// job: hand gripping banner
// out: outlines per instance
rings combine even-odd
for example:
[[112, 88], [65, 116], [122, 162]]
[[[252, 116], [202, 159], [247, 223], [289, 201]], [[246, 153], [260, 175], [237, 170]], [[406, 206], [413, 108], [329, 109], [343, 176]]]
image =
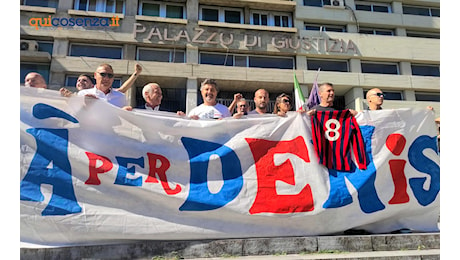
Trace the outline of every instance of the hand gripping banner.
[[338, 234], [349, 229], [362, 229], [374, 233], [385, 233], [404, 228], [426, 232], [438, 231], [440, 176], [439, 154], [433, 112], [426, 110], [404, 109], [360, 112], [356, 117], [364, 141], [366, 161], [366, 169], [359, 169], [354, 158], [349, 172], [329, 169], [319, 163], [313, 146], [310, 116], [290, 111], [286, 118], [273, 115], [251, 116], [242, 119], [204, 120], [191, 120], [166, 112], [125, 111], [97, 99], [78, 97], [64, 98], [56, 91], [21, 87], [20, 140], [20, 173], [21, 247], [92, 245], [141, 240], [170, 240], [283, 236], [301, 236]]

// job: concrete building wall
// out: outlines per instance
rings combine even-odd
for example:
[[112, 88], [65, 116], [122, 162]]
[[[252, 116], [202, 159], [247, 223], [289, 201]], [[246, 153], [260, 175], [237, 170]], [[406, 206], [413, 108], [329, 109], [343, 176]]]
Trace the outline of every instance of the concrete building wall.
[[[56, 8], [20, 5], [21, 39], [53, 42], [53, 47], [51, 55], [42, 51], [21, 51], [21, 63], [49, 64], [49, 85], [53, 90], [65, 86], [66, 76], [84, 73], [92, 74], [100, 63], [111, 63], [117, 77], [124, 81], [131, 75], [137, 62], [143, 66], [143, 71], [133, 87], [138, 89], [148, 82], [158, 82], [164, 88], [178, 89], [186, 93], [179, 101], [187, 111], [197, 105], [199, 82], [206, 77], [216, 78], [221, 90], [229, 93], [252, 92], [261, 87], [267, 88], [272, 93], [293, 92], [293, 71], [289, 69], [274, 69], [200, 64], [200, 53], [205, 52], [233, 55], [280, 57], [292, 57], [299, 82], [306, 97], [316, 77], [316, 70], [308, 70], [308, 60], [327, 59], [346, 61], [349, 67], [348, 72], [342, 72], [322, 70], [318, 76], [318, 82], [333, 82], [336, 89], [336, 95], [344, 97], [346, 107], [358, 109], [366, 108], [363, 91], [376, 87], [386, 91], [401, 91], [404, 100], [385, 102], [385, 108], [408, 107], [426, 107], [426, 102], [416, 101], [416, 94], [420, 92], [438, 95], [440, 91], [440, 77], [412, 76], [411, 65], [418, 64], [440, 66], [440, 40], [435, 38], [405, 37], [408, 31], [440, 34], [440, 17], [403, 14], [403, 6], [407, 5], [406, 1], [387, 1], [392, 10], [391, 14], [356, 10], [355, 1], [347, 0], [345, 8], [334, 8], [303, 6], [303, 0], [292, 1], [276, 0], [241, 0], [237, 1], [205, 0], [182, 1], [187, 16], [183, 19], [158, 17], [140, 15], [138, 10], [141, 0], [126, 0], [124, 14], [74, 10], [74, 0], [61, 0]], [[117, 16], [119, 27], [83, 26], [31, 26], [38, 18], [104, 18], [112, 20]], [[122, 47], [122, 59], [112, 59], [70, 56], [70, 49], [73, 43]], [[240, 24], [200, 20], [200, 9], [203, 5], [242, 9], [244, 22]], [[151, 48], [185, 52], [185, 63], [174, 63], [137, 60], [138, 48]], [[291, 15], [291, 27], [251, 25], [251, 14], [255, 10], [271, 13], [279, 12]], [[399, 75], [362, 73], [361, 66], [362, 62], [372, 62], [398, 64]], [[314, 31], [305, 30], [305, 24], [336, 25], [344, 26], [347, 32]], [[394, 30], [394, 36], [373, 35], [358, 33], [359, 28], [381, 28]], [[409, 2], [411, 6], [440, 7], [439, 0], [417, 0]], [[128, 93], [129, 104], [137, 104], [136, 89]], [[427, 102], [438, 108], [440, 102]], [[439, 109], [434, 110], [439, 116]]]

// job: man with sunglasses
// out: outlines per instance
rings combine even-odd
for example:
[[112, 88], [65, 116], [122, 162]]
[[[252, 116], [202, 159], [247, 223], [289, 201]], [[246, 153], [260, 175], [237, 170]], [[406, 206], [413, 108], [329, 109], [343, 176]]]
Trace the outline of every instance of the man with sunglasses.
[[249, 105], [246, 100], [245, 98], [240, 98], [237, 103], [236, 106], [237, 113], [233, 114], [233, 118], [239, 119], [239, 118], [243, 117], [243, 116], [248, 114], [249, 109]]
[[384, 99], [384, 95], [382, 91], [378, 88], [373, 88], [367, 92], [366, 97], [368, 104], [368, 110], [381, 110]]
[[108, 64], [100, 64], [97, 68], [94, 74], [94, 78], [96, 82], [93, 88], [88, 89], [84, 89], [78, 92], [78, 96], [87, 96], [96, 98], [101, 99], [111, 104], [122, 108], [126, 106], [126, 99], [124, 94], [118, 91], [113, 91], [112, 86], [114, 80], [114, 76], [112, 67]]

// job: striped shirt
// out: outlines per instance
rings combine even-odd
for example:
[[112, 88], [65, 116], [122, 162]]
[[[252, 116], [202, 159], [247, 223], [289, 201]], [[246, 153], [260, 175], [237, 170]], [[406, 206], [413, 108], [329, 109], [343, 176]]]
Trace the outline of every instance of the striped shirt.
[[351, 114], [349, 110], [335, 110], [333, 111], [317, 111], [311, 117], [313, 144], [320, 163], [328, 168], [343, 171], [351, 171], [352, 162], [353, 164], [350, 152], [350, 144], [352, 145], [355, 158], [358, 165], [359, 169], [366, 169], [365, 145], [363, 139], [359, 126], [356, 120]]

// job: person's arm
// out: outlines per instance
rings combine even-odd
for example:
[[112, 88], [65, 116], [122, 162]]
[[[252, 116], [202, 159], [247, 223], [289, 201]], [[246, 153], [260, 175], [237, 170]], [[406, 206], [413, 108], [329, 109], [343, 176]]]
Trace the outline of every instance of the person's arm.
[[243, 97], [242, 94], [238, 93], [236, 93], [235, 95], [234, 93], [234, 98], [232, 102], [228, 108], [230, 114], [233, 114], [233, 112], [235, 108], [238, 101]]
[[124, 93], [131, 88], [135, 81], [142, 71], [142, 67], [138, 64], [135, 65], [135, 70], [131, 76], [126, 80], [120, 88], [116, 89], [118, 91], [122, 93]]

